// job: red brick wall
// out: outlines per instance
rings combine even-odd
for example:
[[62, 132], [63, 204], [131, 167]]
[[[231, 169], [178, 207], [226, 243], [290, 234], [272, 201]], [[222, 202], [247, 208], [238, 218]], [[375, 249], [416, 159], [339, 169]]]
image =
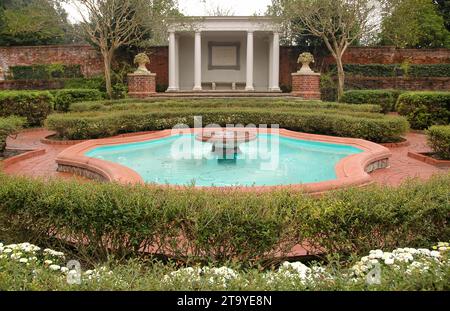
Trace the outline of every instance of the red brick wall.
[[150, 57], [151, 63], [147, 67], [152, 73], [156, 73], [156, 84], [158, 85], [168, 87], [168, 46], [162, 46], [160, 47], [154, 47], [150, 48], [146, 51]]
[[[46, 64], [55, 63], [80, 64], [84, 75], [89, 76], [101, 74], [104, 69], [100, 55], [90, 46], [82, 45], [67, 45], [65, 46], [10, 47], [0, 47], [0, 67], [5, 67], [17, 65]], [[378, 47], [374, 48], [360, 47], [350, 47], [344, 57], [345, 63], [357, 63], [361, 64], [378, 63], [389, 64], [400, 63], [405, 59], [410, 58], [412, 63], [423, 64], [450, 63], [450, 49], [398, 49], [390, 47]], [[292, 87], [291, 74], [298, 70], [297, 58], [301, 50], [297, 47], [281, 47], [280, 54], [280, 86]], [[148, 69], [157, 74], [157, 86], [168, 86], [168, 46], [148, 48], [147, 52], [151, 55], [151, 63]], [[319, 71], [328, 64], [335, 62], [329, 57], [322, 58], [316, 57], [316, 63], [312, 66], [315, 71]], [[432, 79], [421, 79], [418, 83], [423, 83], [430, 87], [436, 85], [436, 89], [441, 89], [442, 85], [448, 85], [440, 82], [435, 84]], [[393, 82], [386, 79], [385, 84]], [[374, 84], [376, 82], [366, 82]]]
[[82, 73], [87, 77], [103, 74], [103, 64], [100, 56], [95, 49], [87, 45], [57, 45], [55, 46], [44, 46], [22, 47], [0, 47], [0, 66], [4, 68], [17, 65], [48, 64], [60, 63], [62, 64], [73, 65], [77, 64], [81, 65]]
[[[393, 47], [351, 47], [345, 52], [343, 59], [344, 63], [349, 64], [399, 64], [408, 58], [412, 64], [429, 64], [450, 63], [450, 49], [401, 49]], [[334, 59], [330, 56], [325, 58], [325, 63], [330, 64], [335, 64]]]
[[346, 87], [354, 89], [392, 89], [415, 90], [437, 90], [450, 91], [450, 77], [416, 77], [412, 78], [396, 77], [346, 77]]

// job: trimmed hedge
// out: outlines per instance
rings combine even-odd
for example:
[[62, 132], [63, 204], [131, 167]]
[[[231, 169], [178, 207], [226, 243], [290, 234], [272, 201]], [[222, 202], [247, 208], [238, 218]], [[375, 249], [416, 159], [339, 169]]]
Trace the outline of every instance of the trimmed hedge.
[[59, 111], [67, 112], [70, 108], [71, 104], [76, 102], [89, 101], [94, 101], [103, 99], [103, 93], [96, 89], [65, 89], [61, 90], [50, 91], [54, 98], [54, 110]]
[[0, 91], [0, 117], [15, 115], [27, 118], [27, 124], [30, 126], [38, 126], [42, 125], [47, 116], [51, 113], [54, 99], [52, 95], [47, 91]]
[[26, 121], [22, 118], [14, 116], [9, 116], [11, 117], [4, 118], [0, 118], [0, 155], [2, 154], [6, 146], [6, 138], [11, 134], [16, 132], [22, 128]]
[[217, 108], [209, 109], [191, 109], [187, 108], [172, 110], [159, 108], [152, 110], [140, 109], [106, 112], [70, 113], [65, 115], [59, 114], [54, 114], [48, 117], [46, 124], [47, 128], [56, 131], [60, 138], [73, 140], [109, 137], [117, 134], [156, 130], [170, 129], [179, 124], [185, 124], [194, 128], [194, 116], [203, 116], [203, 126], [210, 124], [216, 124], [223, 126], [230, 124], [268, 124], [266, 125], [277, 124], [282, 128], [309, 133], [360, 138], [378, 142], [388, 142], [397, 141], [408, 129], [408, 123], [404, 118], [370, 113], [347, 113], [337, 110], [297, 110], [277, 111], [270, 109], [234, 109], [230, 108], [224, 109]]
[[170, 255], [182, 261], [206, 261], [212, 264], [234, 261], [251, 264], [260, 262], [266, 259], [275, 260], [275, 255], [285, 255], [294, 245], [306, 243], [327, 253], [344, 256], [352, 254], [365, 255], [372, 249], [392, 249], [406, 245], [413, 247], [426, 247], [437, 241], [447, 241], [450, 237], [450, 228], [448, 224], [450, 216], [450, 175], [436, 177], [428, 182], [410, 182], [397, 188], [376, 186], [360, 189], [341, 190], [316, 198], [293, 191], [283, 190], [261, 193], [231, 190], [200, 190], [189, 187], [183, 188], [171, 188], [146, 185], [122, 186], [111, 183], [103, 183], [53, 180], [47, 181], [0, 175], [0, 221], [5, 232], [16, 237], [23, 233], [31, 243], [47, 245], [48, 237], [68, 238], [80, 253], [92, 257], [106, 259], [109, 255], [119, 259], [131, 256], [141, 256], [140, 250], [152, 248], [155, 252]]
[[398, 99], [397, 106], [397, 110], [401, 116], [406, 116], [413, 129], [425, 129], [433, 125], [446, 125], [450, 123], [450, 92], [409, 92], [401, 94]]
[[101, 91], [105, 91], [105, 85], [104, 78], [102, 77], [94, 77], [90, 78], [77, 78], [65, 79], [64, 82], [64, 88], [67, 89], [96, 89]]
[[[390, 77], [401, 76], [424, 77], [450, 77], [450, 64], [432, 64], [428, 65], [424, 64], [412, 64], [408, 65], [408, 69], [405, 70], [401, 64], [344, 64], [344, 71], [348, 74], [359, 76], [372, 77]], [[336, 65], [333, 65], [329, 67], [332, 72], [336, 72]]]
[[341, 101], [345, 103], [358, 104], [376, 104], [380, 105], [384, 113], [395, 111], [395, 107], [399, 96], [403, 93], [403, 91], [397, 90], [348, 90], [350, 91], [345, 91]]
[[108, 100], [83, 103], [78, 103], [71, 105], [70, 110], [76, 112], [99, 111], [127, 110], [140, 108], [160, 110], [175, 109], [191, 109], [195, 108], [202, 109], [253, 109], [257, 108], [272, 109], [275, 111], [286, 110], [309, 110], [313, 109], [322, 110], [337, 110], [346, 112], [365, 113], [363, 112], [376, 113], [382, 111], [378, 105], [353, 105], [340, 103], [297, 100], [284, 100], [268, 101], [265, 99], [244, 99], [225, 101], [217, 99], [198, 99], [194, 100], [160, 99], [148, 99], [144, 100], [138, 99], [125, 99], [127, 100], [115, 101]]
[[430, 127], [427, 131], [427, 136], [428, 142], [430, 146], [437, 154], [441, 159], [450, 160], [450, 125], [445, 126], [434, 126]]
[[41, 65], [23, 66], [13, 66], [9, 67], [11, 73], [14, 80], [48, 80], [62, 78], [79, 78], [83, 77], [80, 65], [45, 64], [39, 64]]

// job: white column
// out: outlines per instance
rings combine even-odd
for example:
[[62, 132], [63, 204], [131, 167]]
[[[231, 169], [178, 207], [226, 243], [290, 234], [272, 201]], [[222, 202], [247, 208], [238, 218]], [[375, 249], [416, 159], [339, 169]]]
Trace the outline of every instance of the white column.
[[279, 61], [280, 55], [280, 36], [278, 32], [274, 32], [273, 36], [272, 47], [272, 81], [270, 90], [273, 91], [280, 91], [279, 82], [279, 65], [280, 59]]
[[254, 38], [253, 31], [248, 31], [247, 36], [247, 63], [246, 82], [246, 86], [245, 90], [248, 91], [254, 91], [253, 78], [254, 57]]
[[169, 86], [167, 90], [168, 92], [173, 91], [178, 91], [178, 89], [176, 86], [176, 43], [175, 32], [171, 31], [170, 33], [169, 31]]
[[201, 32], [197, 31], [195, 33], [195, 46], [194, 67], [194, 86], [193, 90], [196, 91], [200, 91], [202, 90], [201, 79], [201, 62], [202, 58], [201, 53]]
[[268, 88], [269, 92], [272, 88], [273, 80], [273, 72], [272, 74], [273, 68], [273, 36], [269, 36], [269, 53], [268, 64], [269, 69], [268, 84]]
[[175, 64], [175, 73], [176, 71], [175, 86], [178, 91], [180, 89], [179, 72], [179, 66], [180, 62], [179, 57], [179, 48], [180, 40], [179, 35], [176, 35], [175, 44], [176, 48]]

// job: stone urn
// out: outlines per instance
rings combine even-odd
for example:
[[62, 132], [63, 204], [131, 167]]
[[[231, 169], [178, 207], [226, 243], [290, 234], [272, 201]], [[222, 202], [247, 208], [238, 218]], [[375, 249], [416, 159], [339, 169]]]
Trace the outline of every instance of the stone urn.
[[136, 64], [138, 65], [138, 69], [134, 72], [134, 74], [141, 75], [149, 75], [152, 73], [147, 69], [146, 64], [150, 64], [150, 60], [146, 53], [140, 53], [136, 55], [134, 59], [134, 64]]
[[297, 62], [299, 65], [301, 62], [302, 66], [298, 73], [306, 74], [310, 74], [315, 72], [310, 68], [310, 63], [314, 63], [314, 58], [312, 54], [308, 52], [304, 52], [299, 55]]

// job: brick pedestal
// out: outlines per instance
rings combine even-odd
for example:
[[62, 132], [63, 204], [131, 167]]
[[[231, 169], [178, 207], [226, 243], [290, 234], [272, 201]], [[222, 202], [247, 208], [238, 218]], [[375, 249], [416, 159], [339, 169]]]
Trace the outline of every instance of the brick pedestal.
[[320, 100], [321, 96], [320, 91], [320, 73], [302, 73], [298, 72], [292, 74], [292, 96], [302, 97], [304, 99]]
[[128, 74], [128, 95], [133, 98], [144, 98], [156, 95], [156, 74], [152, 73], [147, 75], [135, 74]]

